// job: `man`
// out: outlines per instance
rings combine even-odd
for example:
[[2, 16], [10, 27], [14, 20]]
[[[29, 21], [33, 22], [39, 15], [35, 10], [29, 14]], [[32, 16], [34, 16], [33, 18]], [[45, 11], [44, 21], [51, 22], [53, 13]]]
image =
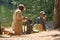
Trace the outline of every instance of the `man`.
[[46, 25], [45, 21], [46, 22], [45, 16], [44, 13], [45, 15], [44, 11], [41, 11], [39, 15], [39, 17], [37, 17], [36, 22], [38, 24], [44, 25], [43, 26], [44, 30], [46, 31], [45, 23]]
[[20, 4], [15, 12], [14, 11], [13, 18], [12, 27], [15, 34], [16, 35], [22, 35], [23, 34], [22, 27], [22, 12], [23, 12], [25, 8], [23, 4]]

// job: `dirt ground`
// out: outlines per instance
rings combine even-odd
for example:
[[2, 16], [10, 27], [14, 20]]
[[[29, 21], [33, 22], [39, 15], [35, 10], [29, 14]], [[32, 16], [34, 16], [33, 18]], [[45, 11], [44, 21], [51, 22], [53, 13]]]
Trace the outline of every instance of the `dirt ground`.
[[50, 31], [46, 31], [38, 33], [31, 34], [25, 35], [27, 34], [23, 35], [17, 36], [19, 35], [15, 36], [9, 36], [8, 34], [8, 37], [0, 37], [0, 40], [60, 40], [60, 32], [59, 31], [55, 31], [54, 30]]

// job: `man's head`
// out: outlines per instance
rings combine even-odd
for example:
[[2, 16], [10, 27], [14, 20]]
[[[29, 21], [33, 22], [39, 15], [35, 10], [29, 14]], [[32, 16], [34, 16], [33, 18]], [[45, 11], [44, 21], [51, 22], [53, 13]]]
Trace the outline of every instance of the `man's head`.
[[19, 4], [18, 8], [22, 11], [26, 10], [25, 9], [24, 5], [23, 4]]
[[42, 18], [43, 17], [43, 13], [41, 12], [40, 11], [39, 16]]
[[39, 15], [41, 16], [39, 17], [43, 17], [45, 14], [44, 10], [43, 12], [42, 10]]

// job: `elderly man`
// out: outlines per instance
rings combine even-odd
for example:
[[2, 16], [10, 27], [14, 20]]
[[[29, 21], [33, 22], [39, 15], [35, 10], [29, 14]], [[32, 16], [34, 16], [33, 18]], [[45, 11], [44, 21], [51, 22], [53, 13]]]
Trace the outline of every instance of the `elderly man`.
[[16, 36], [17, 35], [22, 35], [23, 34], [22, 27], [22, 12], [23, 12], [25, 8], [23, 4], [20, 4], [14, 13], [13, 16], [12, 28]]

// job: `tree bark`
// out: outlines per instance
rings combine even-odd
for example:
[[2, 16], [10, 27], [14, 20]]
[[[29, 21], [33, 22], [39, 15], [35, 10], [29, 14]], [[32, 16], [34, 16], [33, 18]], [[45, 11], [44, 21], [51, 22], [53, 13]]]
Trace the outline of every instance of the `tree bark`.
[[53, 26], [55, 26], [53, 28], [55, 29], [60, 28], [60, 0], [55, 0], [55, 4], [54, 11], [54, 16], [53, 20], [54, 20]]
[[0, 36], [2, 33], [1, 24], [1, 20], [0, 23]]
[[48, 7], [46, 1], [47, 0], [44, 0], [45, 7], [46, 13], [48, 9]]

